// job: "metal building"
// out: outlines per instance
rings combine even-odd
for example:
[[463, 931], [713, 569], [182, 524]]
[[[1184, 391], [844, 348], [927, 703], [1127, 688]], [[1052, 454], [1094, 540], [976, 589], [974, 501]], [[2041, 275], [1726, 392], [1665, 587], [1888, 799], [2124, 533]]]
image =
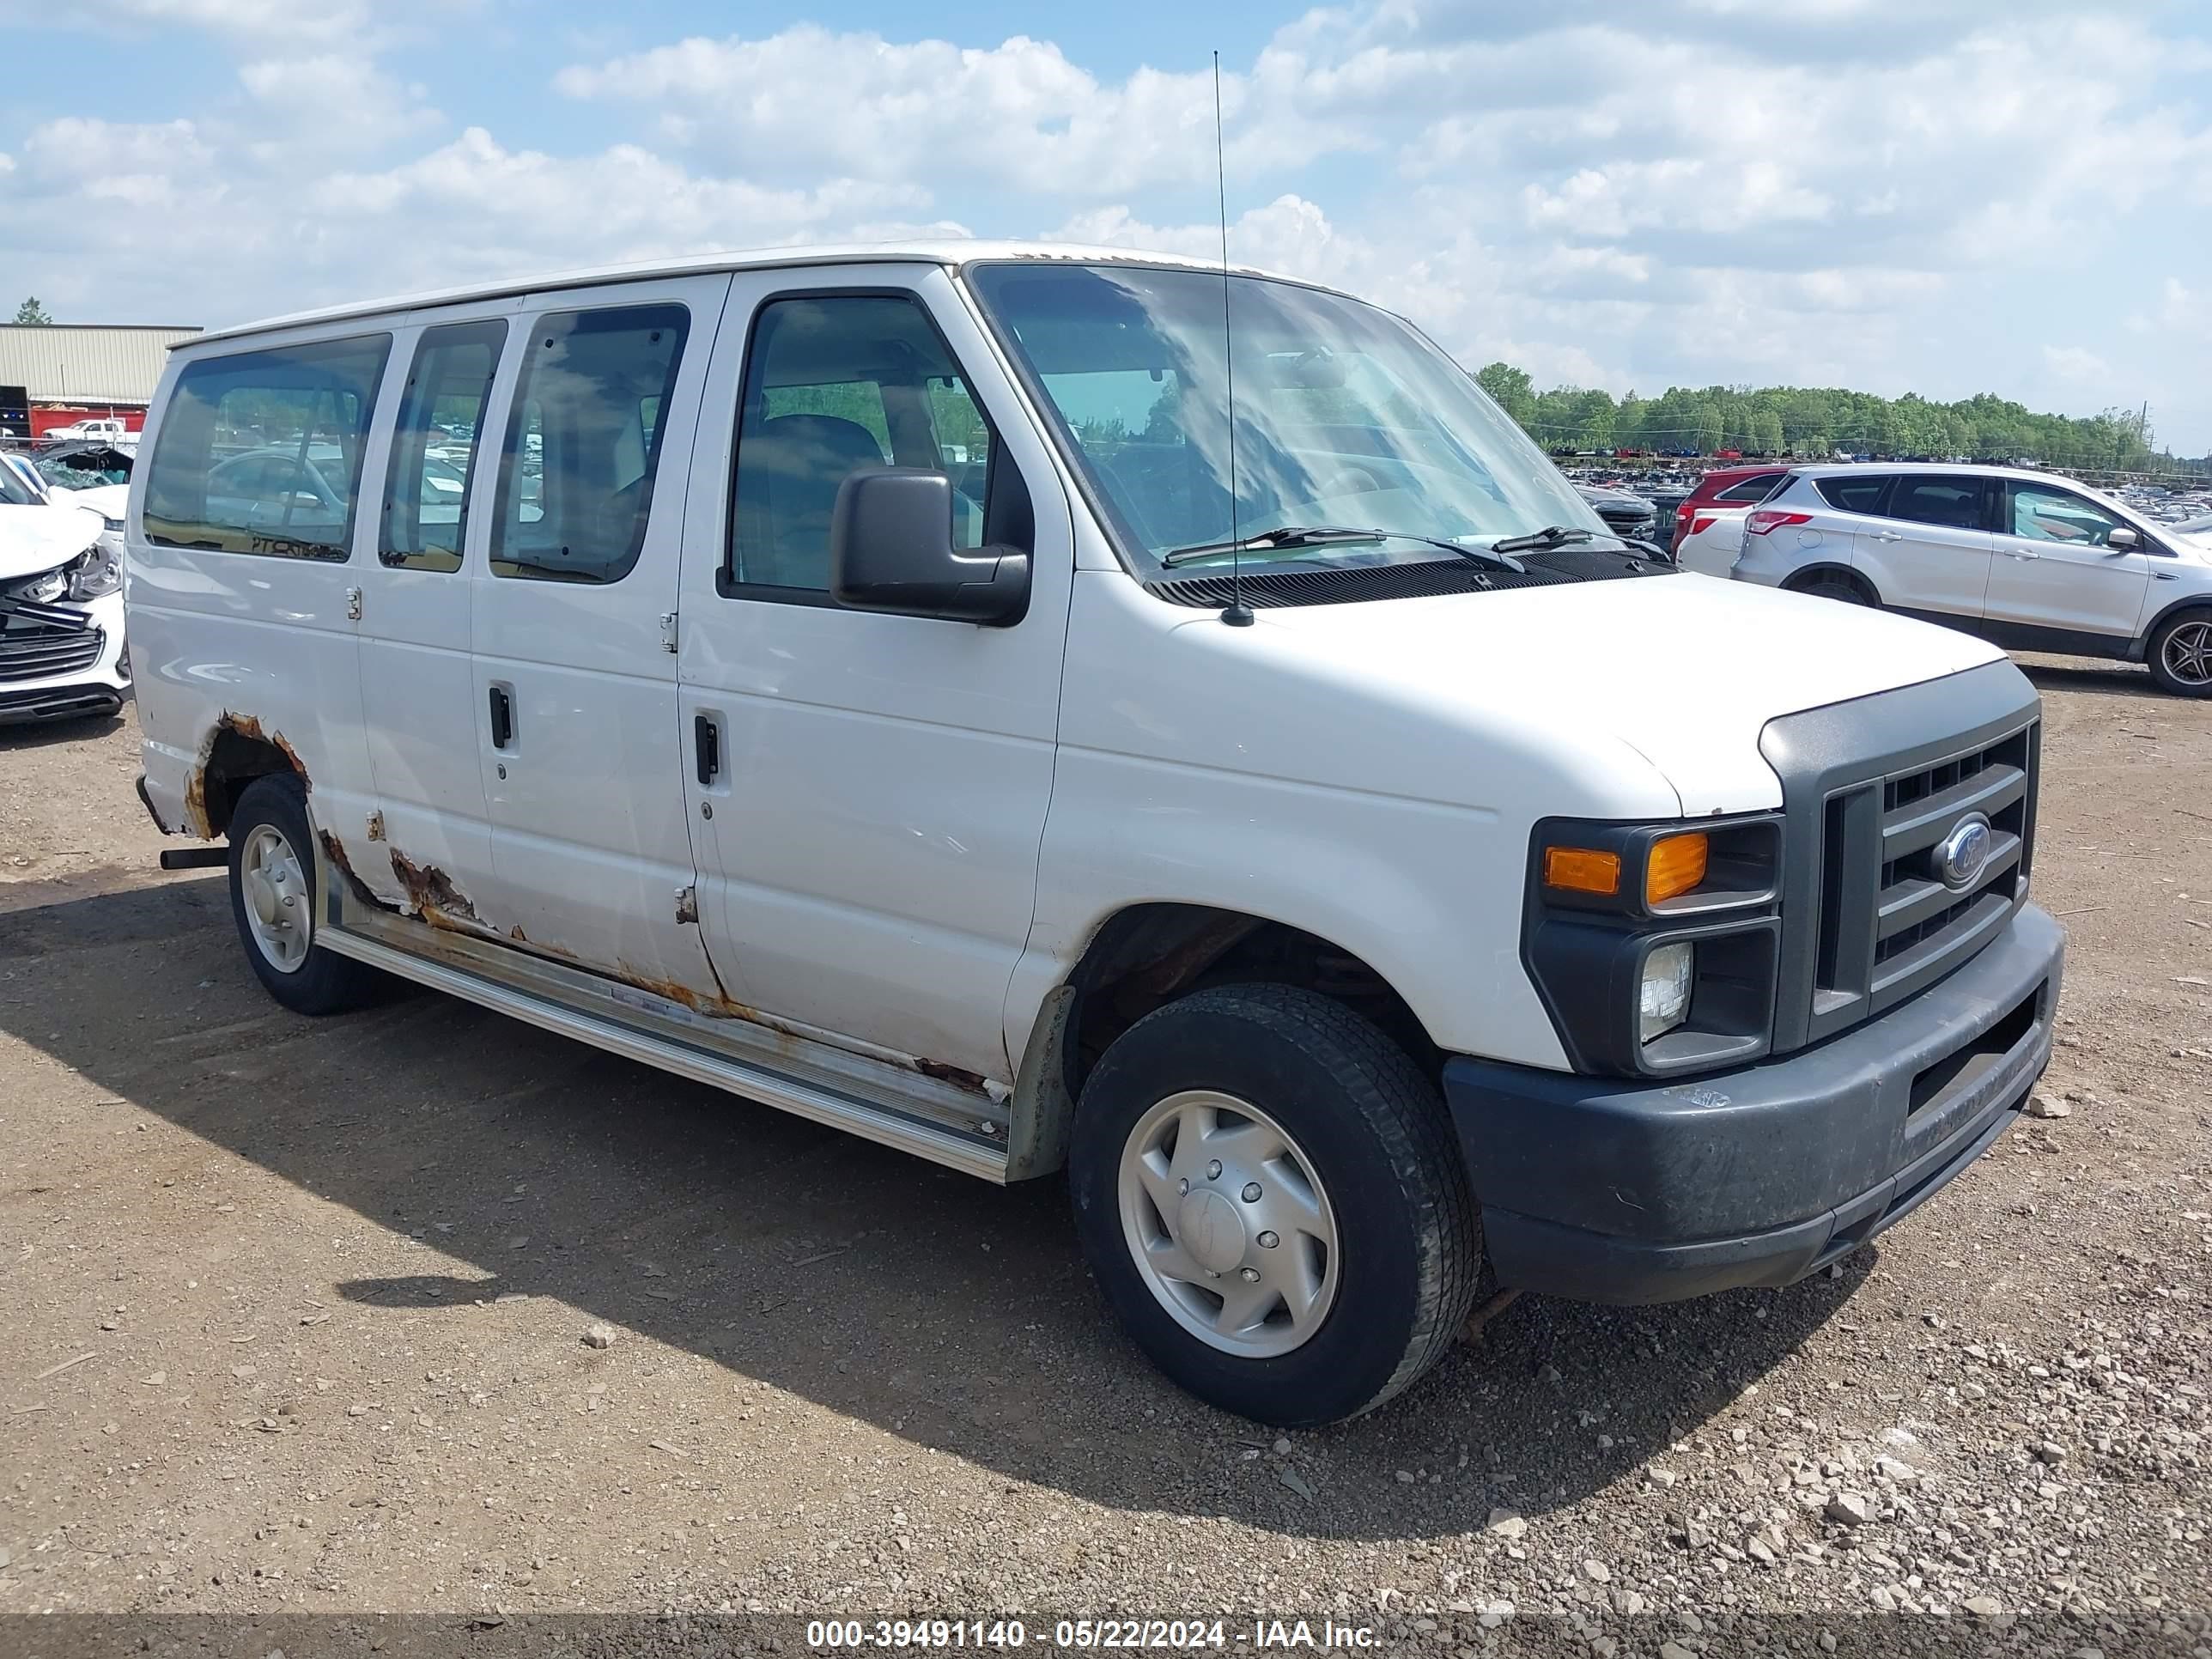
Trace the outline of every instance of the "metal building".
[[40, 431], [86, 416], [123, 416], [136, 428], [164, 369], [169, 347], [201, 331], [191, 326], [33, 325], [0, 325], [0, 426], [22, 432], [26, 424]]

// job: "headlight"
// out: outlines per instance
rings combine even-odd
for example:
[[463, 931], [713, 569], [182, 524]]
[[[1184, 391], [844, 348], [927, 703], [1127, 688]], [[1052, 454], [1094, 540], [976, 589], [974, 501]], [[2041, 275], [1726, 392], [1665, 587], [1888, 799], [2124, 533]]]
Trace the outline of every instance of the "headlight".
[[1638, 1040], [1646, 1044], [1681, 1025], [1687, 1018], [1695, 965], [1695, 945], [1685, 940], [1656, 947], [1645, 958], [1638, 990]]
[[1582, 1073], [1648, 1078], [1706, 1071], [1755, 1060], [1769, 1045], [1778, 981], [1782, 821], [1777, 813], [1683, 823], [1551, 819], [1538, 823], [1533, 834], [1523, 930], [1522, 960], [1572, 1066]]
[[121, 586], [121, 564], [111, 549], [95, 543], [67, 568], [69, 594], [75, 599], [86, 601], [115, 592]]
[[15, 591], [23, 599], [36, 603], [51, 603], [64, 597], [69, 589], [70, 575], [68, 568], [46, 572], [18, 586]]

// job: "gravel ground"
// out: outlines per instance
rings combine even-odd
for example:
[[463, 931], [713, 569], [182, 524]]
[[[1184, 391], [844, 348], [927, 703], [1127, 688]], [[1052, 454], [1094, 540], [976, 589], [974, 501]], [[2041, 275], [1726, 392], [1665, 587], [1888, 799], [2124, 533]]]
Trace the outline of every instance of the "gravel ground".
[[1079, 1262], [1057, 1182], [1000, 1192], [425, 993], [320, 1023], [275, 1008], [240, 962], [219, 878], [155, 872], [158, 840], [131, 794], [137, 734], [126, 720], [0, 738], [0, 1613], [460, 1613], [491, 1632], [570, 1610], [854, 1615], [1328, 1615], [1449, 1651], [1532, 1640], [1571, 1651], [1706, 1655], [1859, 1641], [1879, 1610], [1926, 1614], [1882, 1629], [2038, 1634], [2055, 1651], [2203, 1650], [2212, 1584], [2205, 1437], [2212, 1244], [2212, 707], [2158, 696], [2141, 671], [2037, 660], [2048, 716], [2037, 892], [2073, 934], [2049, 1117], [2024, 1122], [1938, 1200], [1834, 1273], [1793, 1288], [1626, 1312], [1523, 1297], [1409, 1395], [1352, 1426], [1279, 1439], [1176, 1394], [1119, 1336]]

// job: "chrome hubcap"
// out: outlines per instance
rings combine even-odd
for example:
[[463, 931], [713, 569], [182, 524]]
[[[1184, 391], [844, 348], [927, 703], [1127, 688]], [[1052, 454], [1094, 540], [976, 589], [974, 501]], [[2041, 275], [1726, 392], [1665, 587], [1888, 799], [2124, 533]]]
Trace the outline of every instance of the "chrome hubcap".
[[1244, 1357], [1267, 1358], [1293, 1351], [1312, 1337], [1329, 1312], [1338, 1285], [1339, 1249], [1333, 1211], [1309, 1159], [1277, 1123], [1250, 1103], [1218, 1092], [1195, 1090], [1162, 1099], [1140, 1118], [1125, 1143], [1118, 1184], [1125, 1239], [1147, 1288], [1180, 1325], [1212, 1347]]
[[2167, 635], [2161, 652], [2162, 664], [2176, 681], [2193, 686], [2212, 684], [2212, 622], [2192, 622], [2176, 628]]
[[252, 830], [240, 854], [240, 878], [250, 932], [264, 959], [280, 972], [295, 972], [305, 960], [311, 941], [312, 920], [308, 884], [296, 854], [283, 834], [273, 825], [264, 823]]

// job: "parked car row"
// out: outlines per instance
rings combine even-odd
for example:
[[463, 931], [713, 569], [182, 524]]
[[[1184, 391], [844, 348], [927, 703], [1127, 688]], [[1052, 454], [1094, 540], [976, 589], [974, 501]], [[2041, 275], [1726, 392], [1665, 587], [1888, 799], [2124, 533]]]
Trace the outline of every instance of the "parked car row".
[[1689, 511], [1691, 517], [1674, 553], [1683, 568], [1902, 611], [1978, 635], [2003, 647], [2145, 662], [2160, 686], [2178, 695], [2212, 698], [2212, 526], [2160, 524], [2124, 501], [2048, 472], [1980, 466], [1850, 466], [1793, 467], [1764, 482], [1749, 478]]

